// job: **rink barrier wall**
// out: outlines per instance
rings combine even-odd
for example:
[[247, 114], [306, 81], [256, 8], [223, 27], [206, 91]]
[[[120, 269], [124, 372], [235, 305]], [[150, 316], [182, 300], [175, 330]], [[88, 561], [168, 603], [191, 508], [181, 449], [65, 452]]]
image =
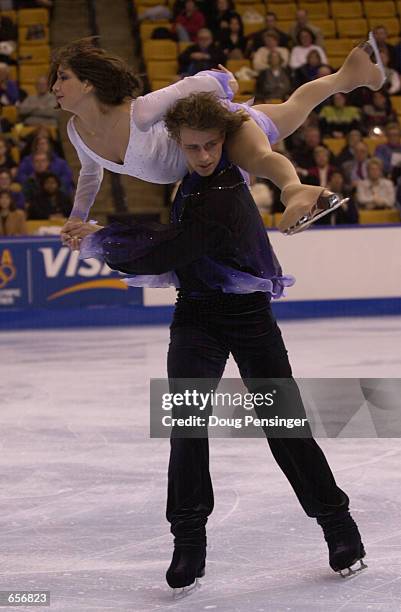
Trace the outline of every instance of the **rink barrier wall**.
[[[171, 319], [176, 293], [174, 289], [127, 288], [120, 280], [118, 274], [96, 260], [80, 262], [77, 255], [61, 244], [58, 238], [25, 237], [0, 239], [0, 329], [15, 329], [160, 324], [167, 324]], [[286, 237], [275, 231], [268, 234], [285, 274], [293, 274], [297, 280], [296, 284], [287, 290], [287, 297], [272, 303], [274, 311], [278, 319], [297, 319], [323, 317], [401, 315], [401, 225], [383, 226], [346, 226], [334, 228], [320, 227], [293, 237]]]

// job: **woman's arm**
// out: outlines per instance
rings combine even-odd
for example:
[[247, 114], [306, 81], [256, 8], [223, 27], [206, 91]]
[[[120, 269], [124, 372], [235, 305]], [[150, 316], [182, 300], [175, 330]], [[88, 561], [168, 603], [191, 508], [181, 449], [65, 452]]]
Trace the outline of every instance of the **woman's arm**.
[[203, 71], [194, 76], [187, 77], [180, 81], [167, 87], [137, 98], [134, 103], [133, 116], [135, 123], [140, 131], [147, 131], [155, 123], [161, 120], [172, 105], [179, 99], [184, 98], [192, 93], [207, 92], [213, 93], [222, 99], [232, 99], [234, 93], [232, 87], [234, 87], [235, 80], [232, 74], [228, 71]]

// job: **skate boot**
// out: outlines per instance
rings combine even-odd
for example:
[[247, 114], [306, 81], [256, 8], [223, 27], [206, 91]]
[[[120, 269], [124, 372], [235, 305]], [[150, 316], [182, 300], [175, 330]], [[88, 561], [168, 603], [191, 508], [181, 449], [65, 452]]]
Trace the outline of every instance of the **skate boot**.
[[187, 545], [176, 545], [174, 549], [173, 557], [170, 565], [166, 573], [166, 580], [170, 587], [174, 589], [174, 597], [179, 598], [185, 596], [194, 590], [199, 586], [197, 579], [205, 575], [206, 545], [193, 546]]
[[355, 522], [348, 511], [344, 512], [318, 517], [317, 522], [322, 527], [329, 550], [329, 561], [330, 567], [344, 578], [351, 577], [368, 567], [362, 560], [366, 553], [361, 538], [358, 528]]

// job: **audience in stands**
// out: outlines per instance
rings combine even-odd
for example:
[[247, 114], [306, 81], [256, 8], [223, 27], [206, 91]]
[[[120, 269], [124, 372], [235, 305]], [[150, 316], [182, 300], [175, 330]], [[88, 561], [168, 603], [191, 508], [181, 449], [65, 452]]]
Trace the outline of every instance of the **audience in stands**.
[[400, 76], [395, 69], [389, 67], [390, 59], [389, 53], [387, 48], [382, 48], [380, 51], [381, 58], [385, 69], [386, 79], [385, 87], [387, 94], [392, 95], [396, 94], [400, 92], [401, 84]]
[[16, 208], [12, 198], [10, 192], [6, 190], [0, 190], [0, 235], [7, 236], [22, 236], [27, 234], [25, 215], [24, 211], [20, 210], [16, 210]]
[[388, 122], [396, 122], [397, 118], [396, 114], [392, 108], [391, 102], [389, 96], [382, 90], [379, 91], [371, 92], [371, 101], [363, 105], [362, 109], [363, 115], [363, 125], [366, 133], [368, 134], [375, 128], [384, 128]]
[[336, 161], [337, 165], [340, 167], [344, 162], [349, 161], [354, 159], [355, 153], [355, 145], [362, 141], [362, 136], [361, 131], [356, 129], [351, 129], [345, 136], [346, 143], [343, 148], [337, 156]]
[[208, 21], [208, 25], [209, 29], [213, 32], [213, 34], [217, 39], [221, 34], [221, 32], [229, 27], [229, 21], [232, 16], [236, 14], [234, 8], [234, 2], [231, 0], [216, 0], [214, 4], [213, 9], [210, 14]]
[[71, 197], [62, 191], [60, 179], [54, 174], [50, 173], [45, 173], [39, 178], [40, 188], [31, 198], [27, 207], [29, 220], [62, 218], [66, 218], [70, 215], [72, 208], [72, 201]]
[[305, 28], [301, 28], [298, 32], [296, 39], [296, 43], [291, 52], [289, 63], [290, 67], [295, 70], [306, 63], [309, 52], [315, 49], [318, 53], [322, 64], [327, 64], [327, 57], [322, 47], [316, 44], [316, 37], [312, 30]]
[[308, 168], [315, 166], [314, 153], [314, 149], [318, 146], [322, 144], [320, 131], [318, 127], [309, 126], [303, 129], [303, 139], [300, 145], [295, 147], [291, 152], [291, 156], [297, 168], [297, 172], [302, 176], [307, 176], [308, 172]]
[[226, 58], [221, 48], [214, 42], [212, 32], [206, 28], [201, 28], [198, 33], [196, 44], [190, 46], [181, 53], [178, 58], [179, 66], [179, 71], [182, 76], [191, 76], [202, 70], [208, 70], [216, 67], [220, 64], [225, 64]]
[[331, 98], [331, 103], [324, 106], [319, 114], [319, 124], [322, 134], [327, 137], [343, 137], [348, 132], [353, 129], [361, 129], [361, 112], [359, 108], [347, 104], [347, 98], [345, 94], [341, 93], [337, 93]]
[[230, 18], [228, 27], [221, 32], [219, 39], [219, 43], [224, 53], [228, 59], [242, 59], [244, 56], [246, 48], [246, 39], [244, 35], [244, 28], [242, 20], [240, 16], [234, 13]]
[[49, 157], [50, 163], [48, 171], [58, 176], [63, 186], [64, 191], [69, 194], [72, 194], [74, 188], [74, 184], [71, 170], [66, 161], [55, 154], [52, 148], [50, 141], [44, 136], [40, 136], [33, 142], [32, 149], [32, 154], [25, 156], [20, 163], [17, 176], [17, 181], [23, 185], [34, 173], [34, 159], [37, 154], [43, 154]]
[[380, 50], [385, 49], [387, 50], [390, 59], [389, 66], [393, 67], [395, 59], [395, 47], [388, 42], [388, 32], [385, 26], [380, 25], [373, 28], [373, 34], [377, 44]]
[[254, 70], [258, 72], [265, 70], [269, 67], [269, 55], [274, 51], [278, 53], [282, 60], [282, 66], [285, 67], [288, 65], [290, 55], [288, 49], [279, 46], [279, 36], [273, 31], [266, 31], [263, 35], [263, 45], [254, 53], [252, 65]]
[[298, 9], [296, 13], [296, 18], [294, 24], [290, 27], [289, 32], [290, 39], [292, 40], [293, 45], [299, 44], [298, 41], [298, 36], [301, 30], [305, 29], [305, 28], [311, 31], [314, 37], [316, 45], [322, 46], [324, 42], [323, 34], [319, 28], [309, 22], [307, 10], [303, 9]]
[[6, 169], [9, 170], [12, 176], [15, 177], [17, 173], [17, 165], [11, 154], [11, 150], [10, 146], [4, 136], [0, 136], [0, 170]]
[[17, 82], [9, 78], [10, 70], [8, 65], [4, 63], [0, 63], [0, 104], [5, 105], [15, 105], [20, 99], [20, 91]]
[[6, 169], [2, 169], [4, 170], [0, 170], [0, 189], [5, 190], [10, 192], [16, 208], [20, 209], [24, 209], [25, 205], [25, 199], [21, 189], [21, 185], [13, 181], [10, 171]]
[[295, 87], [299, 87], [305, 83], [313, 80], [317, 78], [319, 69], [322, 64], [320, 54], [314, 49], [309, 51], [306, 57], [306, 62], [296, 69], [293, 74], [293, 80]]
[[344, 162], [341, 166], [346, 184], [349, 189], [356, 187], [357, 183], [362, 180], [366, 180], [368, 177], [368, 172], [369, 150], [366, 144], [362, 140], [353, 146], [353, 151], [354, 157]]
[[399, 178], [393, 176], [395, 169], [399, 174], [401, 167], [401, 129], [398, 123], [390, 123], [385, 127], [386, 142], [377, 146], [375, 150], [375, 157], [376, 157], [382, 160], [384, 174], [393, 178]]
[[330, 151], [324, 146], [318, 146], [313, 149], [314, 165], [307, 169], [308, 173], [304, 182], [311, 184], [319, 185], [326, 188], [333, 172], [335, 171], [335, 167], [330, 162]]
[[58, 111], [56, 107], [56, 100], [53, 94], [48, 91], [47, 78], [46, 76], [40, 76], [35, 83], [36, 94], [28, 95], [19, 107], [20, 117], [26, 125], [42, 125], [57, 126], [58, 122]]
[[285, 100], [289, 95], [292, 89], [291, 81], [288, 72], [282, 65], [282, 58], [278, 51], [271, 51], [268, 60], [268, 68], [262, 71], [258, 76], [255, 89], [255, 98], [261, 101], [267, 101], [271, 99], [278, 99]]
[[64, 158], [64, 152], [59, 138], [53, 138], [52, 132], [49, 126], [41, 125], [35, 129], [22, 138], [20, 139], [22, 144], [21, 153], [21, 159], [27, 155], [31, 154], [36, 141], [42, 137], [46, 138], [49, 142], [54, 152], [60, 157]]
[[202, 12], [196, 8], [197, 6], [194, 0], [186, 0], [183, 11], [180, 12], [173, 21], [173, 30], [177, 35], [179, 41], [189, 41], [196, 42], [198, 31], [205, 26], [206, 21]]
[[328, 188], [342, 199], [349, 198], [349, 201], [344, 204], [330, 215], [321, 219], [321, 222], [333, 225], [346, 224], [356, 224], [359, 220], [358, 210], [355, 204], [355, 200], [353, 195], [346, 187], [343, 175], [339, 170], [335, 170], [332, 174], [328, 183]]
[[261, 30], [249, 36], [249, 42], [248, 51], [253, 52], [255, 51], [264, 44], [263, 39], [263, 35], [268, 31], [274, 31], [278, 35], [279, 39], [278, 46], [288, 48], [290, 40], [289, 36], [277, 27], [277, 18], [275, 12], [267, 11], [265, 19], [265, 27]]
[[394, 208], [395, 204], [395, 188], [392, 181], [383, 177], [383, 165], [381, 160], [377, 158], [373, 158], [367, 163], [368, 174], [368, 178], [357, 182], [356, 199], [359, 209], [367, 209], [365, 210]]

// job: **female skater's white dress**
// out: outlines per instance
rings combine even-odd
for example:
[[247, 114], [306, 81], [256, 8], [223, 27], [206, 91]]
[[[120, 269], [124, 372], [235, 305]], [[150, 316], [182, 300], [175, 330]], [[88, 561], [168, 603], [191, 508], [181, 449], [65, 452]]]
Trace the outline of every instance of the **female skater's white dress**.
[[67, 124], [68, 135], [76, 150], [81, 163], [81, 168], [71, 217], [78, 217], [85, 221], [101, 185], [104, 167], [111, 172], [129, 175], [149, 182], [165, 184], [173, 183], [183, 178], [187, 170], [184, 156], [176, 142], [169, 137], [163, 118], [167, 110], [179, 99], [198, 92], [210, 92], [215, 94], [234, 111], [240, 108], [245, 109], [265, 132], [271, 143], [278, 139], [277, 127], [264, 114], [244, 104], [235, 104], [230, 101], [233, 95], [228, 83], [231, 77], [227, 74], [210, 71], [205, 71], [194, 76], [188, 77], [173, 85], [133, 100], [131, 105], [130, 136], [123, 164], [110, 161], [94, 153], [81, 139], [76, 129], [73, 116]]

